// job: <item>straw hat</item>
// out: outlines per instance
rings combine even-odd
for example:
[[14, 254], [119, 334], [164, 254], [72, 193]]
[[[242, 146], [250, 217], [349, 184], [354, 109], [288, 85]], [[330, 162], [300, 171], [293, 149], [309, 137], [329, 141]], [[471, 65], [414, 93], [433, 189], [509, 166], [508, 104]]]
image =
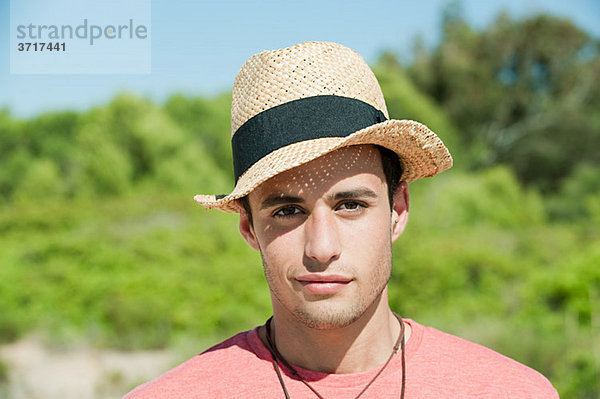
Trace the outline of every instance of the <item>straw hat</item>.
[[383, 146], [397, 153], [403, 169], [402, 180], [408, 182], [438, 174], [452, 166], [452, 157], [440, 139], [424, 125], [410, 120], [390, 120], [381, 89], [373, 73], [360, 55], [345, 46], [328, 42], [306, 42], [288, 48], [258, 53], [247, 60], [236, 77], [232, 94], [231, 123], [233, 156], [236, 181], [235, 189], [229, 195], [195, 195], [195, 201], [207, 208], [215, 208], [228, 212], [240, 212], [236, 201], [270, 178], [282, 172], [306, 163], [337, 149], [351, 145], [372, 144]]

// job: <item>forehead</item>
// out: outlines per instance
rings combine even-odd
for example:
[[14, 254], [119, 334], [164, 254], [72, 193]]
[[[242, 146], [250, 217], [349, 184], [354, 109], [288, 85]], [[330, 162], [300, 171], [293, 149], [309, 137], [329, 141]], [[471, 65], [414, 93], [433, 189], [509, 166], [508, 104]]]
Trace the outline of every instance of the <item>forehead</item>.
[[299, 195], [308, 195], [326, 192], [338, 184], [349, 183], [359, 180], [363, 183], [381, 184], [386, 182], [379, 152], [373, 145], [359, 145], [342, 148], [327, 154], [310, 162], [277, 175], [262, 184], [253, 191], [249, 196], [259, 198], [271, 195], [276, 192]]

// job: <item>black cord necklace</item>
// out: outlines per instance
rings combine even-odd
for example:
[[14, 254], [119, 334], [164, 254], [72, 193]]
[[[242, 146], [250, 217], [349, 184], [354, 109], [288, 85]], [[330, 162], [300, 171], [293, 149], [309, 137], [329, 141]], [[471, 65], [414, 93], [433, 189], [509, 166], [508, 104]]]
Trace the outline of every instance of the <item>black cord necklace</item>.
[[[293, 376], [299, 380], [305, 385], [320, 399], [325, 398], [320, 394], [303, 378], [296, 371], [283, 357], [279, 352], [274, 341], [271, 337], [271, 327], [272, 317], [267, 320], [265, 325], [266, 331], [267, 348], [271, 355], [273, 365], [286, 398], [290, 399], [290, 397], [282, 377], [278, 363], [279, 361], [290, 370]], [[405, 344], [404, 340], [405, 334], [405, 326], [403, 320], [398, 314], [394, 313], [399, 322], [401, 327], [399, 336], [395, 344], [391, 355], [377, 373], [367, 384], [355, 398], [356, 399], [360, 398], [362, 395], [380, 375], [400, 348], [401, 354], [402, 382], [400, 399], [404, 398], [406, 374], [405, 359]]]

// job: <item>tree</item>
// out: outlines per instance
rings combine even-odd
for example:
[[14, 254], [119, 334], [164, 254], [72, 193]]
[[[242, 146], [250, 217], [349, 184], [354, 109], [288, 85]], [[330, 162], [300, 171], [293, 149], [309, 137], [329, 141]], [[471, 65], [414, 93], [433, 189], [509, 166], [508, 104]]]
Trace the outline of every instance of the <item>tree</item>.
[[533, 184], [547, 191], [557, 190], [562, 178], [568, 177], [580, 161], [597, 166], [600, 162], [597, 149], [600, 145], [600, 86], [594, 83], [600, 75], [600, 42], [575, 26], [569, 20], [543, 15], [520, 21], [513, 20], [506, 14], [499, 15], [495, 22], [481, 32], [472, 29], [463, 19], [455, 3], [443, 15], [443, 40], [433, 51], [417, 45], [412, 63], [408, 69], [411, 77], [419, 88], [429, 94], [448, 114], [457, 127], [463, 146], [470, 148], [471, 166], [478, 168], [502, 162], [509, 165], [523, 182]]

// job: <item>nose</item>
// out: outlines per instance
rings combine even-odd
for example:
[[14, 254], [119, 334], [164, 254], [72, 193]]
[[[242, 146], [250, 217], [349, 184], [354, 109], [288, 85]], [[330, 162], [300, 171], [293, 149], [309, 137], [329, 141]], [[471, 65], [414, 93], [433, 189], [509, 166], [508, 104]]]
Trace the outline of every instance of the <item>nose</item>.
[[310, 215], [305, 222], [305, 256], [322, 264], [326, 265], [339, 258], [341, 253], [341, 244], [338, 229], [335, 220], [335, 216], [324, 210], [314, 210]]

